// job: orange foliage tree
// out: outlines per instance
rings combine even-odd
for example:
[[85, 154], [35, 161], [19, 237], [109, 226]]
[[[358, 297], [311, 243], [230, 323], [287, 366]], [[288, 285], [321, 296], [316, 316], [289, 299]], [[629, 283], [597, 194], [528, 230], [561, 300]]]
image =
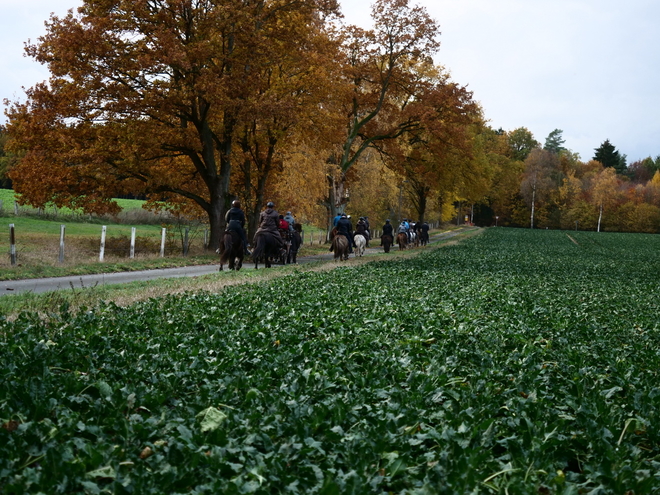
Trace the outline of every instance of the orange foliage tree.
[[145, 193], [158, 200], [191, 202], [207, 214], [211, 230], [211, 247], [217, 244], [231, 196], [230, 185], [233, 166], [232, 160], [237, 132], [245, 127], [247, 113], [254, 109], [269, 86], [270, 66], [285, 65], [307, 45], [310, 30], [300, 26], [313, 26], [337, 9], [335, 0], [259, 0], [208, 2], [192, 0], [85, 0], [77, 15], [71, 12], [64, 18], [53, 17], [47, 25], [47, 34], [26, 49], [29, 55], [50, 68], [50, 81], [27, 90], [27, 103], [13, 103], [7, 111], [13, 150], [25, 156], [10, 174], [16, 190], [28, 202], [38, 207], [49, 201], [100, 213], [118, 210], [111, 197], [129, 192]]
[[409, 5], [408, 0], [377, 0], [372, 7], [373, 29], [365, 31], [352, 25], [346, 29], [342, 52], [345, 71], [342, 79], [345, 90], [337, 93], [339, 99], [329, 102], [344, 119], [341, 132], [337, 133], [336, 147], [328, 161], [336, 167], [336, 173], [328, 175], [328, 196], [326, 204], [331, 218], [345, 207], [348, 197], [345, 192], [349, 171], [356, 163], [364, 151], [379, 141], [396, 138], [418, 125], [418, 116], [408, 112], [408, 104], [415, 96], [419, 89], [419, 74], [417, 70], [439, 48], [437, 24], [422, 7]]

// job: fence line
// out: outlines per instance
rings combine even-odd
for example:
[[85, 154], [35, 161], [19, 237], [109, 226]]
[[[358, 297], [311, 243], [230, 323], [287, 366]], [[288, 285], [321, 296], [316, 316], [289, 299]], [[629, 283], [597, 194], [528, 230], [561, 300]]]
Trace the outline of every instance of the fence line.
[[65, 229], [66, 229], [65, 225], [60, 225], [60, 237], [59, 256], [59, 260], [58, 258], [59, 263], [63, 263], [64, 262], [65, 242]]

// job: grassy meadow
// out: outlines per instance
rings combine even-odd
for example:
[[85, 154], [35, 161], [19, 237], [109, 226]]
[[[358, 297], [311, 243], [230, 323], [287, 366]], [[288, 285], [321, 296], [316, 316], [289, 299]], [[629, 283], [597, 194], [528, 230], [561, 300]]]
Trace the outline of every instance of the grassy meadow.
[[320, 494], [541, 493], [639, 494], [660, 492], [660, 283], [660, 237], [648, 235], [494, 229], [411, 257], [314, 272], [291, 271], [282, 277], [220, 289], [159, 297], [122, 308], [110, 302], [75, 314], [66, 309], [44, 320], [29, 312], [0, 325], [0, 493], [316, 493]]

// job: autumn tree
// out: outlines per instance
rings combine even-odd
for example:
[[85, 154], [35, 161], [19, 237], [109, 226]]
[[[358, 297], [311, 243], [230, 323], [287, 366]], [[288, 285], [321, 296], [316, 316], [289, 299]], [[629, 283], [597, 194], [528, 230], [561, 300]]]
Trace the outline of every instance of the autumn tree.
[[465, 194], [467, 190], [478, 195], [484, 193], [483, 188], [476, 187], [483, 177], [483, 168], [474, 153], [475, 135], [482, 122], [481, 109], [473, 99], [470, 91], [454, 82], [445, 74], [437, 77], [410, 105], [410, 112], [416, 116], [418, 125], [396, 139], [387, 140], [375, 145], [385, 157], [385, 163], [405, 180], [405, 188], [416, 213], [416, 219], [424, 222], [430, 196], [441, 191], [454, 196], [460, 190]]
[[540, 147], [540, 143], [535, 139], [531, 131], [524, 127], [520, 127], [508, 133], [507, 136], [509, 145], [513, 159], [520, 161], [524, 161], [533, 149]]
[[591, 195], [593, 204], [598, 208], [598, 215], [597, 232], [600, 232], [603, 212], [606, 208], [616, 202], [617, 190], [619, 183], [617, 178], [615, 169], [611, 167], [605, 167], [601, 173], [594, 179], [592, 186]]
[[559, 159], [557, 155], [547, 150], [534, 149], [525, 161], [525, 169], [521, 186], [521, 192], [530, 206], [530, 227], [534, 229], [535, 213], [538, 203], [543, 203], [558, 185], [559, 175]]
[[6, 144], [8, 139], [8, 135], [5, 127], [0, 124], [0, 188], [11, 188], [12, 186], [11, 180], [8, 177], [8, 172], [13, 166], [16, 163], [17, 159], [13, 154], [5, 150]]
[[343, 79], [346, 89], [341, 100], [331, 102], [345, 118], [342, 130], [338, 137], [336, 150], [328, 160], [336, 166], [336, 173], [328, 175], [329, 188], [327, 205], [332, 218], [338, 210], [344, 209], [347, 199], [345, 191], [348, 172], [355, 164], [363, 152], [376, 142], [397, 137], [417, 125], [416, 117], [407, 113], [407, 104], [414, 98], [420, 78], [417, 70], [439, 47], [437, 25], [423, 7], [409, 5], [408, 0], [377, 0], [372, 7], [373, 30], [363, 30], [352, 25], [346, 29], [343, 50], [345, 74]]
[[224, 215], [231, 199], [230, 186], [236, 136], [266, 85], [267, 69], [289, 59], [291, 46], [306, 46], [309, 31], [299, 26], [313, 25], [338, 7], [333, 0], [247, 0], [243, 2], [183, 0], [85, 0], [77, 15], [71, 12], [64, 18], [53, 17], [47, 24], [47, 34], [26, 49], [29, 55], [50, 68], [50, 81], [28, 89], [26, 103], [14, 103], [7, 112], [14, 150], [22, 150], [26, 155], [10, 174], [16, 189], [29, 202], [37, 207], [49, 201], [99, 213], [119, 210], [111, 198], [121, 193], [142, 192], [170, 204], [181, 200], [191, 202], [207, 214], [210, 225], [212, 246], [218, 242]]

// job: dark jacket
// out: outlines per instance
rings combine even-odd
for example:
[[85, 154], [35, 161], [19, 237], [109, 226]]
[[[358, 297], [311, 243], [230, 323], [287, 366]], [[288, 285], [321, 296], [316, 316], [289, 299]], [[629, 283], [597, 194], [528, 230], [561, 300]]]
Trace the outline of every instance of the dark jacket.
[[346, 218], [341, 218], [337, 223], [336, 227], [339, 234], [346, 235], [350, 234], [352, 230], [352, 226], [350, 221]]
[[383, 225], [382, 230], [383, 230], [382, 235], [388, 235], [393, 237], [393, 226], [389, 223], [387, 223]]
[[272, 208], [267, 208], [261, 212], [259, 220], [259, 226], [257, 232], [266, 231], [274, 233], [279, 235], [278, 227], [279, 223], [279, 215], [277, 211]]
[[242, 209], [233, 207], [229, 210], [228, 210], [225, 216], [225, 220], [227, 225], [227, 230], [236, 230], [243, 229], [245, 225], [245, 215]]

